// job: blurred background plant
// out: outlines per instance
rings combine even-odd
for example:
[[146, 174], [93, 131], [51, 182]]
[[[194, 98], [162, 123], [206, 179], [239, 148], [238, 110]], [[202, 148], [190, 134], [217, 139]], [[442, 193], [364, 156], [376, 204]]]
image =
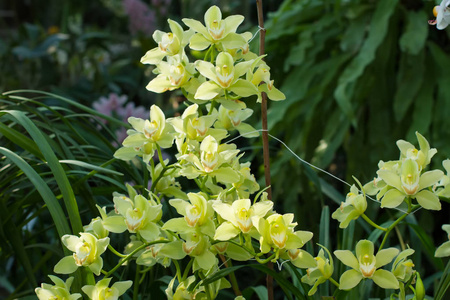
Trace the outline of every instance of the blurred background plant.
[[[265, 0], [267, 59], [276, 85], [287, 95], [284, 102], [272, 103], [269, 109], [269, 130], [302, 158], [349, 182], [353, 174], [364, 183], [374, 178], [378, 160], [397, 159], [395, 141], [399, 139], [415, 141], [414, 132], [419, 130], [438, 151], [436, 162], [450, 156], [449, 106], [450, 92], [450, 29], [439, 31], [428, 24], [435, 2], [420, 0], [287, 0], [283, 1]], [[208, 6], [217, 4], [226, 15], [238, 13], [246, 17], [242, 30], [257, 31], [255, 1], [165, 0], [126, 0], [76, 1], [5, 1], [0, 4], [0, 92], [21, 89], [37, 89], [64, 96], [65, 101], [53, 95], [36, 93], [26, 96], [4, 97], [0, 103], [1, 109], [16, 109], [24, 112], [42, 131], [73, 186], [83, 219], [97, 214], [93, 203], [111, 205], [111, 192], [123, 187], [118, 171], [137, 183], [143, 180], [127, 165], [114, 161], [106, 168], [119, 141], [115, 130], [123, 130], [124, 123], [116, 119], [124, 116], [111, 114], [108, 127], [101, 121], [92, 121], [92, 114], [106, 114], [101, 105], [114, 98], [125, 108], [150, 107], [154, 102], [163, 107], [167, 115], [172, 115], [183, 98], [179, 93], [153, 94], [144, 89], [152, 75], [151, 70], [138, 62], [145, 52], [156, 45], [150, 34], [155, 30], [168, 31], [167, 17], [179, 21], [184, 17], [201, 19]], [[22, 171], [10, 165], [12, 161], [1, 157], [1, 255], [0, 284], [4, 290], [0, 296], [18, 297], [29, 295], [36, 284], [47, 280], [48, 268], [61, 256], [53, 257], [59, 243], [56, 230], [34, 185], [26, 180]], [[356, 240], [372, 233], [368, 227], [350, 225], [344, 236], [334, 221], [324, 225], [327, 213], [336, 209], [348, 191], [346, 186], [333, 178], [317, 173], [294, 157], [279, 141], [271, 139], [273, 200], [282, 211], [294, 213], [301, 227], [313, 231], [326, 247], [352, 249], [350, 235]], [[447, 240], [439, 227], [449, 220], [449, 205], [445, 202], [439, 214], [422, 211], [406, 218], [412, 229], [400, 226], [400, 233], [415, 250], [414, 259], [430, 295], [445, 263], [433, 257], [434, 247]], [[28, 138], [30, 133], [9, 115], [1, 115], [0, 145], [17, 153], [41, 176], [59, 200], [63, 192], [53, 177], [40, 148]], [[262, 151], [259, 141], [251, 145], [243, 144], [254, 169], [259, 167], [257, 176], [263, 184]], [[380, 213], [378, 204], [369, 203], [368, 216], [377, 220]], [[82, 162], [94, 166], [106, 166], [91, 174]], [[327, 295], [328, 286], [324, 285], [317, 295]], [[253, 125], [257, 128], [258, 120], [254, 116]], [[386, 215], [379, 223], [390, 220]], [[256, 38], [251, 47], [258, 47]]]

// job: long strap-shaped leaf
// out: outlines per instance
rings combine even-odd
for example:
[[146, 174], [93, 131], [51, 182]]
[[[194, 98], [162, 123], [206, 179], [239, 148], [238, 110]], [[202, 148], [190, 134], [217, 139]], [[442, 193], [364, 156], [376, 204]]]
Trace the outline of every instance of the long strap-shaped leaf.
[[0, 147], [0, 153], [4, 155], [20, 168], [36, 188], [39, 193], [47, 206], [56, 227], [59, 236], [71, 233], [69, 225], [65, 217], [64, 212], [55, 196], [51, 190], [45, 182], [33, 168], [23, 159], [15, 153], [4, 147]]
[[[6, 216], [8, 211], [5, 203], [0, 201], [0, 219], [2, 220], [1, 224], [4, 228], [8, 229], [3, 231], [6, 238], [11, 245], [14, 250], [14, 255], [22, 266], [25, 271], [27, 279], [32, 287], [35, 287], [37, 284], [35, 279], [33, 275], [33, 271], [29, 256], [26, 252], [25, 247], [23, 243], [22, 236], [20, 231], [11, 219]], [[0, 147], [0, 151], [2, 150]]]
[[77, 234], [82, 231], [82, 224], [77, 204], [73, 190], [63, 168], [51, 147], [40, 130], [23, 112], [14, 110], [8, 111], [0, 111], [0, 115], [8, 114], [14, 118], [18, 123], [22, 125], [36, 143], [45, 159], [52, 172], [62, 194], [70, 222], [73, 234]]

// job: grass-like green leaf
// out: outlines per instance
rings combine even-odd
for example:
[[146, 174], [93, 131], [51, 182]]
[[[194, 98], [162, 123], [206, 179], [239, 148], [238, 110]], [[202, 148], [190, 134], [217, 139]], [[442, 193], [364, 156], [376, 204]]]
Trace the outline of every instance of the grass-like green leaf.
[[0, 146], [0, 152], [13, 162], [13, 163], [19, 167], [33, 184], [41, 196], [45, 203], [51, 215], [59, 235], [59, 236], [72, 233], [66, 219], [64, 212], [58, 201], [52, 191], [38, 173], [26, 162], [19, 156], [10, 150]]
[[0, 114], [9, 114], [19, 123], [24, 127], [36, 143], [47, 162], [54, 175], [56, 181], [62, 194], [69, 217], [73, 233], [78, 233], [82, 231], [82, 225], [77, 203], [72, 188], [63, 168], [60, 163], [47, 140], [43, 134], [31, 120], [21, 111], [1, 111]]

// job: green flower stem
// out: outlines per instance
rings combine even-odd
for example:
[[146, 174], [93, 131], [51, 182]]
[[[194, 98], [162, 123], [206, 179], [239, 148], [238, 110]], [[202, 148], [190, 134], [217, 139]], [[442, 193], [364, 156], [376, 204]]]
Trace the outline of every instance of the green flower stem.
[[328, 280], [332, 283], [338, 288], [339, 288], [339, 283], [335, 281], [332, 277], [329, 277]]
[[[239, 288], [237, 280], [234, 272], [231, 272], [229, 275], [230, 282], [232, 286], [232, 288], [236, 296], [238, 296], [242, 295], [242, 293]], [[231, 260], [227, 261], [225, 257], [221, 254], [219, 256], [226, 268], [231, 267], [232, 267], [232, 263]]]
[[402, 215], [401, 217], [400, 217], [393, 223], [388, 227], [384, 237], [378, 251], [382, 250], [382, 249], [384, 245], [387, 240], [387, 238], [390, 232], [394, 229], [396, 225], [409, 215], [410, 211], [411, 208], [409, 208], [407, 213]]
[[211, 115], [216, 105], [216, 101], [212, 100], [211, 101], [211, 105], [209, 110], [208, 115]]
[[190, 270], [194, 261], [194, 257], [193, 259], [192, 257], [185, 269], [182, 277], [180, 282], [185, 281], [188, 276]]
[[140, 270], [141, 266], [137, 264], [136, 265], [136, 270], [134, 282], [133, 293], [133, 300], [137, 300], [139, 296], [139, 284]]
[[378, 229], [386, 232], [389, 229], [380, 226], [378, 225], [374, 222], [366, 215], [364, 213], [361, 215], [364, 220], [368, 223], [374, 227]]
[[[212, 300], [211, 296], [211, 292], [210, 289], [209, 284], [205, 284], [207, 285], [204, 285], [205, 289], [205, 293], [207, 297], [208, 300]], [[206, 278], [205, 277], [202, 272], [198, 272], [199, 277], [203, 280], [202, 281]]]
[[144, 188], [148, 187], [149, 179], [149, 173], [147, 169], [147, 164], [142, 160], [141, 159], [143, 174], [144, 172], [143, 177], [143, 182], [142, 184]]
[[257, 256], [255, 256], [256, 261], [261, 264], [266, 264], [271, 261], [271, 260], [277, 256], [276, 252], [275, 254], [274, 252], [272, 255], [267, 258], [263, 260], [262, 260]]
[[403, 252], [406, 248], [406, 245], [405, 244], [402, 236], [399, 229], [397, 228], [399, 227], [395, 227], [395, 229], [397, 236], [398, 237], [401, 249]]
[[111, 246], [111, 244], [108, 244], [108, 249], [116, 255], [122, 258], [126, 258], [124, 257], [128, 256], [120, 253]]
[[167, 167], [168, 166], [163, 167], [163, 169], [159, 175], [156, 179], [156, 180], [152, 182], [152, 185], [150, 191], [153, 192], [156, 187], [158, 182], [163, 178], [166, 171], [170, 169], [175, 168], [175, 167], [176, 166], [172, 165]]
[[124, 263], [132, 258], [132, 256], [141, 250], [149, 246], [161, 243], [168, 243], [171, 241], [167, 240], [159, 240], [147, 243], [146, 243], [138, 247], [125, 257], [119, 261], [119, 262], [115, 267], [105, 274], [104, 278], [106, 278], [110, 276]]
[[156, 144], [158, 156], [161, 166], [162, 164], [163, 170], [166, 167], [164, 161], [163, 157], [162, 156], [162, 152], [160, 146], [157, 144]]
[[172, 260], [175, 266], [176, 270], [176, 275], [179, 282], [183, 282], [182, 281], [181, 278], [182, 280], [181, 270], [179, 264], [177, 260]]

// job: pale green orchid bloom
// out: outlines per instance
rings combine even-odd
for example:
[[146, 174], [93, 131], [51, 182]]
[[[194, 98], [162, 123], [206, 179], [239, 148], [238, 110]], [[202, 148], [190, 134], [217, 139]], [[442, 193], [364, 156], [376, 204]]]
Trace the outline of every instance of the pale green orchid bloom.
[[236, 192], [237, 198], [248, 198], [250, 194], [252, 194], [259, 191], [260, 187], [255, 178], [254, 174], [251, 173], [250, 166], [250, 162], [239, 163], [237, 159], [232, 167], [239, 172], [240, 177], [239, 181], [232, 184], [232, 185]]
[[196, 178], [200, 176], [206, 176], [215, 177], [220, 183], [233, 183], [239, 180], [239, 174], [228, 165], [239, 152], [234, 144], [219, 144], [215, 138], [211, 136], [207, 136], [200, 144], [200, 151], [199, 155], [195, 153], [186, 154], [179, 157], [179, 161], [189, 162], [180, 170], [180, 174], [190, 179]]
[[280, 258], [290, 260], [292, 264], [298, 268], [311, 268], [316, 266], [316, 262], [314, 258], [311, 254], [306, 251], [302, 249], [288, 249], [290, 250], [285, 250], [280, 252]]
[[399, 253], [399, 250], [395, 248], [389, 248], [381, 250], [374, 256], [374, 246], [372, 242], [368, 240], [360, 240], [356, 246], [356, 257], [350, 250], [338, 250], [334, 251], [334, 255], [344, 264], [352, 268], [343, 273], [340, 278], [339, 289], [344, 290], [348, 290], [353, 288], [360, 283], [361, 280], [368, 278], [373, 280], [375, 284], [385, 289], [399, 289], [399, 283], [394, 274], [386, 270], [379, 268], [391, 262], [395, 256]]
[[[239, 161], [239, 157], [236, 157], [230, 164], [231, 168], [237, 172], [239, 176], [233, 183], [217, 184], [217, 182], [213, 182], [212, 178], [208, 178], [205, 185], [211, 192], [213, 196], [213, 198], [220, 199], [224, 202], [228, 203], [232, 203], [236, 199], [246, 199], [250, 197], [250, 195], [260, 190], [260, 187], [250, 169], [250, 162], [240, 163]], [[225, 188], [222, 186], [225, 185]]]
[[262, 253], [268, 253], [272, 248], [278, 255], [280, 249], [284, 249], [288, 250], [301, 248], [307, 242], [312, 238], [313, 234], [307, 231], [294, 231], [294, 227], [298, 224], [293, 222], [294, 214], [286, 214], [282, 215], [278, 214], [273, 214], [266, 218], [260, 218], [254, 222], [255, 226], [260, 234], [260, 249]]
[[127, 230], [131, 233], [138, 233], [143, 238], [148, 241], [154, 241], [159, 235], [160, 231], [159, 226], [157, 223], [161, 218], [162, 214], [162, 205], [156, 203], [153, 199], [148, 200], [144, 196], [135, 194], [133, 198], [129, 198], [124, 195], [115, 192], [113, 200], [115, 205], [115, 209], [122, 219], [120, 221], [116, 218], [112, 219], [107, 218], [103, 224], [105, 228], [112, 232], [119, 233], [123, 232]]
[[170, 281], [168, 286], [165, 292], [168, 300], [181, 300], [185, 299], [186, 300], [199, 299], [204, 300], [206, 298], [204, 287], [200, 285], [198, 289], [192, 291], [187, 288], [195, 282], [195, 276], [193, 275], [187, 278], [182, 282], [179, 283], [174, 292], [174, 288], [176, 277], [175, 277]]
[[182, 21], [197, 33], [191, 37], [189, 47], [194, 50], [203, 50], [207, 48], [211, 45], [221, 44], [225, 49], [231, 49], [245, 47], [247, 40], [242, 36], [236, 33], [236, 28], [243, 22], [244, 17], [240, 15], [232, 15], [222, 20], [222, 14], [218, 6], [211, 6], [206, 12], [204, 17], [205, 25], [198, 21], [197, 20], [184, 18]]
[[406, 249], [398, 254], [397, 258], [394, 260], [391, 271], [399, 281], [404, 283], [408, 282], [415, 271], [413, 270], [414, 264], [411, 259], [407, 259], [407, 257], [411, 255], [415, 252], [414, 249]]
[[88, 299], [97, 300], [116, 300], [128, 290], [132, 286], [133, 282], [130, 280], [126, 281], [122, 281], [116, 282], [110, 287], [109, 286], [111, 278], [105, 278], [97, 282], [95, 286], [91, 285], [86, 285], [82, 287], [83, 292], [90, 298]]
[[427, 189], [429, 187], [440, 181], [444, 174], [441, 170], [432, 170], [421, 174], [417, 161], [411, 158], [405, 158], [402, 162], [400, 170], [400, 174], [387, 170], [378, 170], [377, 174], [385, 183], [393, 188], [388, 190], [383, 196], [381, 203], [381, 207], [393, 208], [398, 206], [403, 202], [406, 197], [410, 197], [417, 200], [417, 201], [423, 208], [433, 210], [441, 210], [441, 205], [439, 199], [433, 192]]
[[94, 235], [98, 238], [103, 238], [108, 236], [109, 235], [109, 231], [103, 226], [103, 222], [108, 216], [106, 212], [106, 207], [101, 208], [100, 206], [96, 205], [97, 208], [100, 214], [100, 217], [93, 218], [89, 224], [85, 226], [83, 226], [84, 232], [88, 232], [93, 234]]
[[152, 79], [146, 87], [147, 90], [157, 93], [162, 93], [184, 87], [188, 84], [188, 82], [195, 72], [194, 64], [189, 63], [187, 56], [183, 55], [184, 56], [178, 56], [168, 57], [167, 62], [161, 61], [157, 66], [157, 68], [154, 72], [158, 74], [156, 78]]
[[[316, 263], [314, 267], [307, 268], [307, 274], [301, 278], [301, 281], [309, 285], [312, 285], [312, 288], [309, 290], [308, 295], [311, 296], [316, 293], [318, 285], [319, 285], [327, 281], [332, 275], [334, 271], [333, 260], [329, 250], [321, 245], [318, 245], [323, 248], [319, 250], [318, 256], [314, 258]], [[328, 258], [325, 257], [324, 249], [328, 253]]]
[[216, 230], [214, 237], [215, 240], [225, 241], [234, 238], [241, 232], [245, 234], [249, 233], [254, 227], [253, 221], [259, 221], [259, 218], [263, 218], [273, 207], [273, 202], [271, 201], [258, 202], [252, 205], [250, 199], [240, 199], [234, 201], [231, 205], [218, 200], [214, 201], [212, 207], [226, 222], [223, 222]]
[[132, 126], [134, 128], [127, 131], [128, 137], [123, 142], [124, 147], [120, 148], [115, 152], [114, 157], [124, 160], [130, 160], [137, 155], [142, 157], [145, 162], [148, 162], [153, 156], [157, 148], [156, 144], [162, 148], [169, 148], [173, 145], [174, 135], [172, 126], [166, 122], [165, 116], [161, 109], [157, 105], [152, 105], [150, 111], [150, 119], [145, 120], [139, 118], [131, 117], [127, 120]]
[[257, 137], [259, 136], [259, 132], [252, 126], [248, 124], [242, 122], [247, 119], [253, 114], [253, 110], [247, 108], [235, 110], [231, 110], [226, 108], [222, 105], [220, 105], [218, 113], [218, 121], [213, 125], [217, 128], [222, 128], [228, 131], [238, 130], [241, 135], [246, 138]]
[[77, 300], [83, 296], [79, 293], [70, 294], [70, 288], [75, 277], [69, 277], [65, 282], [61, 279], [57, 277], [52, 275], [48, 275], [54, 284], [55, 285], [45, 284], [47, 283], [42, 283], [40, 288], [35, 288], [35, 292], [39, 300], [49, 300], [53, 299], [68, 300]]
[[265, 63], [261, 63], [260, 60], [255, 60], [255, 62], [260, 63], [256, 71], [252, 73], [253, 67], [247, 73], [247, 80], [251, 81], [258, 89], [259, 93], [257, 103], [261, 103], [262, 99], [261, 92], [265, 92], [270, 100], [277, 101], [283, 100], [286, 98], [284, 94], [274, 86], [274, 80], [270, 80], [270, 68]]
[[345, 202], [342, 202], [340, 207], [332, 214], [332, 218], [338, 220], [340, 223], [339, 228], [345, 228], [349, 225], [350, 221], [355, 220], [364, 213], [367, 208], [367, 203], [366, 198], [364, 194], [360, 194], [359, 191], [355, 185], [352, 185], [351, 190], [347, 195]]
[[447, 233], [449, 241], [445, 242], [437, 248], [435, 253], [435, 257], [446, 257], [450, 256], [450, 224], [444, 224], [442, 227], [443, 230]]
[[55, 273], [64, 274], [69, 274], [74, 272], [81, 266], [88, 267], [94, 274], [99, 275], [103, 266], [103, 261], [101, 255], [106, 249], [110, 241], [109, 237], [98, 239], [93, 235], [89, 233], [80, 233], [80, 237], [72, 235], [64, 235], [61, 239], [66, 248], [73, 252], [73, 255], [64, 257], [55, 265], [54, 270]]
[[193, 267], [193, 271], [201, 269], [206, 271], [218, 265], [218, 260], [215, 255], [211, 251], [211, 244], [209, 236], [206, 235], [197, 230], [193, 229], [190, 231], [179, 234], [184, 241], [181, 246], [185, 254], [190, 256], [194, 258]]
[[[171, 262], [171, 258], [167, 256], [160, 253], [161, 249], [167, 245], [166, 243], [162, 243], [158, 244], [155, 244], [145, 248], [145, 250], [140, 253], [135, 262], [139, 265], [143, 265], [149, 267], [153, 266], [157, 263], [161, 264], [165, 268], [170, 266]], [[161, 240], [165, 240], [164, 238], [160, 238]]]
[[251, 60], [256, 59], [258, 58], [257, 54], [254, 53], [250, 51], [249, 43], [252, 38], [253, 38], [253, 34], [250, 32], [245, 32], [241, 34], [240, 34], [244, 39], [246, 43], [242, 46], [238, 48], [233, 48], [221, 49], [219, 48], [218, 50], [222, 51], [224, 50], [232, 55], [235, 61], [242, 60], [248, 61]]
[[174, 207], [180, 215], [185, 216], [181, 218], [173, 218], [169, 220], [163, 225], [162, 229], [182, 233], [192, 231], [192, 228], [198, 228], [202, 233], [211, 237], [214, 236], [215, 226], [212, 219], [214, 212], [211, 203], [205, 199], [204, 195], [200, 193], [188, 193], [189, 202], [182, 199], [173, 199], [169, 200], [170, 205]]
[[402, 140], [397, 140], [397, 145], [401, 152], [400, 160], [407, 158], [417, 161], [418, 166], [420, 172], [430, 163], [431, 159], [437, 152], [436, 148], [431, 148], [428, 142], [420, 133], [416, 132], [416, 136], [420, 146], [420, 150], [418, 150], [410, 143], [406, 141]]
[[167, 56], [183, 55], [184, 51], [183, 52], [184, 47], [188, 44], [189, 40], [194, 33], [192, 30], [184, 31], [180, 25], [176, 22], [169, 19], [168, 21], [171, 32], [166, 33], [158, 30], [154, 31], [153, 38], [158, 45], [159, 46], [148, 51], [141, 59], [141, 63], [146, 64], [153, 64], [158, 65], [166, 55]]
[[193, 104], [186, 108], [181, 116], [169, 119], [168, 120], [175, 130], [177, 134], [177, 144], [182, 144], [187, 138], [188, 142], [194, 140], [201, 142], [205, 137], [209, 135], [214, 137], [216, 141], [220, 142], [220, 141], [228, 136], [228, 130], [212, 128], [218, 117], [217, 110], [213, 110], [210, 114], [206, 115], [200, 116], [198, 111], [199, 107], [198, 104]]
[[[238, 63], [234, 66], [234, 60], [230, 53], [224, 52], [220, 52], [217, 57], [215, 66], [209, 62], [200, 60], [195, 62], [196, 69], [205, 77], [210, 80], [199, 85], [194, 97], [201, 100], [210, 100], [223, 94], [231, 92], [240, 97], [249, 97], [258, 93], [258, 89], [250, 82], [239, 78], [245, 74], [252, 65], [253, 61], [246, 61]], [[226, 100], [225, 102], [220, 102], [224, 105], [227, 105]], [[227, 101], [232, 102], [232, 99]], [[230, 105], [232, 107], [236, 106]]]

